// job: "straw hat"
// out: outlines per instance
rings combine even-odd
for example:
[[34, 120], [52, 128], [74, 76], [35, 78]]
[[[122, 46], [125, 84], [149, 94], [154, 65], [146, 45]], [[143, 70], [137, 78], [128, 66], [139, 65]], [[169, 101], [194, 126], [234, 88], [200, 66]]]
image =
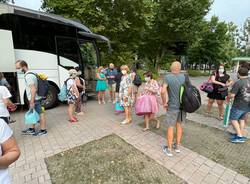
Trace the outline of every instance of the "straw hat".
[[69, 71], [69, 75], [77, 75], [78, 72], [74, 69], [70, 69]]

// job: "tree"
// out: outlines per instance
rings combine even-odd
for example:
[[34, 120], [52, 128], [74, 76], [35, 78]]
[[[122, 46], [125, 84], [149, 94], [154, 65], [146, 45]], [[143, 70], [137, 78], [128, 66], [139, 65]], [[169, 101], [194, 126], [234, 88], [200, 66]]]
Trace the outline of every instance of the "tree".
[[111, 56], [103, 53], [102, 54], [106, 61], [111, 61], [118, 64], [126, 63], [134, 59], [135, 54], [142, 41], [141, 36], [144, 32], [147, 25], [146, 20], [147, 22], [146, 16], [150, 13], [151, 9], [149, 1], [139, 0], [44, 0], [43, 8], [47, 11], [62, 15], [69, 18], [78, 19], [89, 27], [93, 32], [98, 33], [104, 35], [110, 39], [113, 52]]
[[202, 22], [204, 17], [207, 13], [212, 2], [213, 1], [207, 0], [180, 0], [176, 1], [168, 0], [162, 0], [156, 1], [155, 10], [155, 15], [150, 27], [146, 32], [144, 39], [144, 44], [141, 50], [141, 56], [149, 59], [155, 68], [158, 68], [158, 65], [163, 66], [166, 62], [166, 55], [174, 55], [171, 53], [177, 54], [184, 55], [188, 45], [192, 43], [200, 29], [200, 25]]
[[227, 24], [224, 22], [219, 22], [218, 17], [213, 16], [210, 21], [204, 21], [202, 25], [202, 29], [198, 35], [197, 39], [191, 46], [188, 52], [188, 56], [189, 58], [190, 64], [195, 64], [196, 66], [199, 64], [205, 64], [210, 66], [214, 65], [218, 65], [220, 63], [226, 63], [230, 61], [232, 57], [237, 55], [236, 41], [237, 31], [237, 27], [231, 23]]
[[250, 56], [250, 18], [246, 19], [246, 20], [242, 29], [242, 33], [240, 37], [240, 55], [245, 56]]

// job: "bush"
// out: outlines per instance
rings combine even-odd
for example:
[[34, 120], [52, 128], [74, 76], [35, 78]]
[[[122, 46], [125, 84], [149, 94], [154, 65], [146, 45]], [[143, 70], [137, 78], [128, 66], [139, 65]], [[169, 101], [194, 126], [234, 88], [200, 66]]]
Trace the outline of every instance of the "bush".
[[196, 77], [205, 76], [209, 76], [211, 75], [207, 72], [203, 72], [199, 70], [189, 70], [187, 71], [190, 77]]

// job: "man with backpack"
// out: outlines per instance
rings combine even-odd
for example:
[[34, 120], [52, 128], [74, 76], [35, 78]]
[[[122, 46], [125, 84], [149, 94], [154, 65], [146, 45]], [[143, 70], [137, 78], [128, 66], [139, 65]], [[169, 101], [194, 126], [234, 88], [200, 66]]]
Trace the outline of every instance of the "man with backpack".
[[27, 98], [29, 102], [29, 107], [30, 109], [34, 109], [40, 116], [40, 130], [36, 132], [35, 129], [35, 125], [33, 125], [29, 128], [25, 130], [22, 131], [23, 134], [33, 135], [36, 136], [45, 135], [47, 134], [45, 116], [45, 111], [41, 104], [42, 100], [42, 96], [39, 96], [38, 93], [39, 92], [38, 89], [38, 75], [33, 73], [28, 69], [28, 65], [25, 61], [21, 60], [18, 60], [16, 63], [16, 68], [18, 71], [18, 72], [26, 74], [24, 76], [26, 91]]
[[[167, 124], [167, 146], [164, 146], [163, 149], [164, 153], [168, 156], [173, 156], [172, 151], [172, 149], [174, 149], [176, 153], [180, 153], [180, 147], [182, 135], [182, 123], [185, 122], [186, 118], [186, 112], [180, 110], [180, 97], [179, 93], [182, 86], [185, 82], [185, 75], [180, 73], [181, 69], [181, 63], [177, 61], [174, 61], [171, 66], [171, 73], [167, 75], [166, 75], [163, 86], [162, 85], [161, 95], [163, 103], [163, 105], [166, 109], [167, 113], [166, 114], [166, 119], [165, 123]], [[174, 134], [174, 126], [176, 126], [176, 142], [177, 143], [173, 144]]]

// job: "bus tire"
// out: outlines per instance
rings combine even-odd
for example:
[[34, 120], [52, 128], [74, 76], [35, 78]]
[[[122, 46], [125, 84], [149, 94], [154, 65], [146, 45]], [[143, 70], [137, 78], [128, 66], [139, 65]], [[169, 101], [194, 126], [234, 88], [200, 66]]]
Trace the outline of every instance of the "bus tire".
[[49, 85], [49, 91], [47, 96], [45, 100], [42, 101], [42, 105], [43, 105], [45, 109], [49, 109], [54, 107], [58, 105], [58, 91], [56, 87], [50, 84]]

